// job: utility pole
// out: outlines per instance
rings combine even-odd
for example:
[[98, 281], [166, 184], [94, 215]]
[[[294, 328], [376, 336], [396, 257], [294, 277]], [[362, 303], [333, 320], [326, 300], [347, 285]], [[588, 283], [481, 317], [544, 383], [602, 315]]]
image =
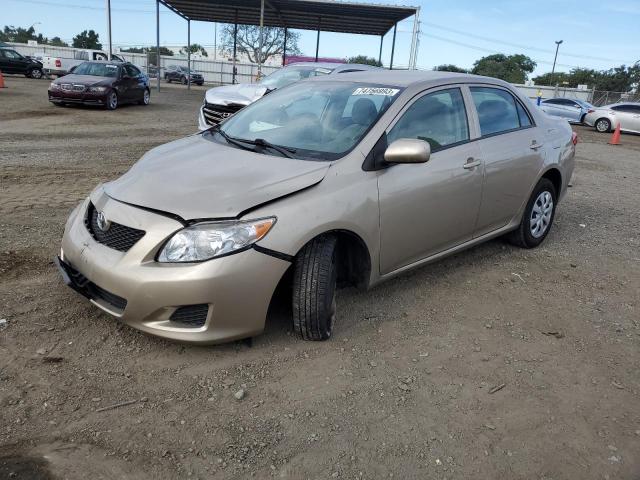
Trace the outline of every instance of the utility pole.
[[551, 75], [552, 84], [553, 82], [555, 73], [555, 69], [558, 53], [559, 47], [563, 42], [563, 40], [558, 40], [560, 41], [555, 41], [556, 45], [556, 50], [553, 65]]
[[112, 46], [111, 11], [111, 4], [110, 0], [106, 0], [107, 22], [108, 49], [108, 61], [112, 61]]
[[263, 58], [262, 60], [263, 53], [264, 37], [263, 39], [264, 19], [264, 0], [261, 0], [260, 11], [260, 22], [259, 45], [259, 49], [258, 68], [258, 79], [262, 79], [262, 66]]

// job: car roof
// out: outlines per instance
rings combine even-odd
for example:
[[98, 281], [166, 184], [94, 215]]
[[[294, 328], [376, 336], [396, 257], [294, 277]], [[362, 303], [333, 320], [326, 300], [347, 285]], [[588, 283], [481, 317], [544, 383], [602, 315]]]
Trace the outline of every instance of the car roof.
[[324, 68], [329, 69], [333, 71], [341, 71], [347, 69], [347, 70], [356, 68], [362, 70], [369, 70], [380, 69], [380, 67], [365, 64], [347, 63], [319, 62], [297, 62], [286, 65], [284, 68], [293, 67], [309, 67]]
[[497, 85], [509, 86], [509, 84], [499, 79], [489, 77], [460, 73], [433, 71], [403, 70], [389, 70], [380, 68], [365, 71], [344, 73], [338, 76], [318, 76], [305, 81], [346, 81], [355, 83], [359, 82], [371, 84], [379, 84], [388, 86], [405, 87], [422, 84], [473, 83], [487, 83]]

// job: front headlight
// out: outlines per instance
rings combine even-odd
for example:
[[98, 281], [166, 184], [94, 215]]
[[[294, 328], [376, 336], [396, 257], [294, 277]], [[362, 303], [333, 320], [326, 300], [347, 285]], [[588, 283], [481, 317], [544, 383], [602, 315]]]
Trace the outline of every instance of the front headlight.
[[92, 86], [94, 87], [89, 87], [89, 91], [95, 93], [102, 93], [106, 91], [107, 89], [107, 87], [101, 86]]
[[60, 89], [60, 85], [53, 82], [51, 82], [50, 86], [50, 90], [58, 90]]
[[165, 245], [158, 256], [158, 261], [163, 263], [186, 262], [199, 262], [239, 251], [248, 247], [261, 239], [266, 235], [276, 222], [275, 216], [261, 219], [242, 221], [203, 222], [183, 229], [175, 233]]

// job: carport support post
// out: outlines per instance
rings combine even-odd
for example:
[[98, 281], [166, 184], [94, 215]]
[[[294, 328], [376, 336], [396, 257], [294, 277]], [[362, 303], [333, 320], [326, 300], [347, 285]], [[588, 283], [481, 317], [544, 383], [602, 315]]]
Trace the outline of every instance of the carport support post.
[[112, 61], [112, 46], [111, 23], [111, 4], [110, 0], [106, 0], [107, 20], [107, 26], [108, 48], [108, 61]]
[[318, 22], [317, 38], [316, 47], [315, 58], [315, 62], [318, 62], [319, 50], [320, 32], [321, 28], [320, 23], [321, 23], [321, 19], [319, 17]]
[[285, 25], [284, 30], [284, 40], [283, 51], [282, 62], [282, 66], [285, 66], [286, 64], [286, 57], [288, 33], [288, 29]]
[[232, 84], [236, 84], [236, 64], [237, 42], [238, 19], [238, 12], [236, 8], [235, 13], [234, 27], [233, 46], [233, 52], [232, 75]]
[[257, 78], [258, 76], [258, 82], [262, 77], [262, 73], [263, 51], [264, 39], [263, 35], [264, 25], [264, 0], [261, 0], [260, 8], [259, 45], [258, 69]]
[[393, 63], [395, 46], [396, 36], [397, 27], [397, 23], [395, 24], [394, 25], [393, 35], [392, 46], [390, 62], [390, 66], [389, 69], [392, 70], [393, 68]]
[[378, 57], [378, 60], [381, 65], [382, 65], [381, 59], [382, 55], [383, 42], [384, 36], [385, 35], [381, 35], [380, 38], [379, 59]]
[[156, 0], [156, 45], [157, 49], [156, 54], [157, 52], [156, 58], [157, 57], [156, 63], [157, 81], [157, 91], [160, 92], [160, 77], [161, 73], [160, 64], [161, 59], [160, 56], [160, 42], [159, 19], [160, 21], [159, 9], [160, 1]]
[[190, 19], [187, 20], [188, 24], [188, 31], [187, 52], [188, 66], [187, 70], [188, 76], [187, 82], [188, 90], [190, 90], [191, 78], [190, 70], [191, 68], [191, 58], [190, 37]]

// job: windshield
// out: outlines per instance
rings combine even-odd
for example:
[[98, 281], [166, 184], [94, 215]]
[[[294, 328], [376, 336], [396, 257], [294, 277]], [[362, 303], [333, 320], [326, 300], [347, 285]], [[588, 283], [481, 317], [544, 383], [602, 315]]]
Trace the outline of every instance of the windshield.
[[312, 66], [302, 66], [298, 67], [286, 67], [279, 70], [264, 78], [260, 83], [262, 85], [270, 89], [278, 89], [300, 80], [316, 76], [329, 74], [332, 70], [327, 68]]
[[118, 76], [118, 66], [113, 64], [103, 63], [96, 63], [86, 62], [77, 66], [73, 72], [74, 74], [81, 75], [86, 75], [104, 77], [112, 77], [114, 78]]
[[[256, 139], [288, 149], [293, 157], [300, 158], [324, 160], [333, 160], [341, 157], [353, 148], [362, 138], [399, 94], [400, 88], [348, 82], [303, 82], [275, 92], [241, 110], [222, 124], [220, 128], [228, 140], [255, 141]], [[256, 145], [255, 150], [261, 153], [273, 153], [272, 150], [265, 151]], [[214, 133], [217, 139], [224, 141], [223, 135]]]

